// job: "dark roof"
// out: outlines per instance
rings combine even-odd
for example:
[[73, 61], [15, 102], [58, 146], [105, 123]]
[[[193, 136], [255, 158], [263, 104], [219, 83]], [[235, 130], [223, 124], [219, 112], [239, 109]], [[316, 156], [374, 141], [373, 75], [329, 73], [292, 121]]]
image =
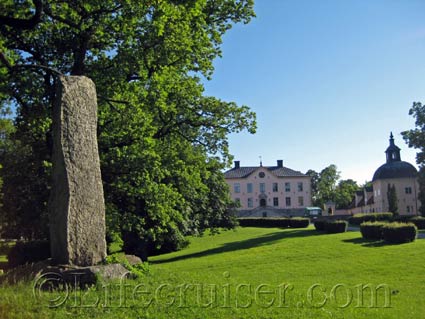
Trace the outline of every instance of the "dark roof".
[[417, 169], [411, 164], [407, 162], [401, 161], [395, 161], [393, 162], [389, 162], [379, 167], [374, 174], [373, 181], [380, 179], [405, 178], [414, 177], [418, 176], [417, 175]]
[[[271, 167], [263, 167], [265, 168], [273, 174], [278, 177], [305, 177], [308, 176], [298, 171], [296, 171], [286, 167], [273, 166]], [[231, 179], [232, 178], [243, 178], [247, 177], [260, 167], [240, 167], [238, 168], [233, 168], [225, 172], [225, 178]]]

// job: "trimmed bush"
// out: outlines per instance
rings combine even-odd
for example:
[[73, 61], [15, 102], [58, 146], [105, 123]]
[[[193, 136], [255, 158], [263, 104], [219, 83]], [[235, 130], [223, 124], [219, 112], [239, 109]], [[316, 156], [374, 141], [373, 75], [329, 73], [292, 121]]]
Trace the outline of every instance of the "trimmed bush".
[[310, 220], [309, 218], [296, 218], [298, 217], [289, 219], [289, 227], [294, 228], [305, 228], [309, 226]]
[[364, 222], [386, 221], [391, 221], [394, 214], [390, 213], [371, 213], [367, 214], [361, 213], [359, 214], [355, 214], [351, 217], [348, 220], [350, 224], [355, 225], [360, 225]]
[[48, 241], [34, 241], [32, 242], [17, 242], [15, 246], [10, 250], [7, 256], [8, 260], [8, 268], [12, 268], [29, 263], [33, 263], [47, 259], [51, 256], [50, 253], [50, 245]]
[[411, 242], [415, 240], [417, 235], [417, 228], [414, 224], [410, 223], [388, 223], [382, 227], [383, 239], [390, 243], [404, 243]]
[[406, 223], [410, 222], [411, 219], [415, 217], [416, 216], [408, 215], [399, 215], [397, 216], [393, 216], [395, 217], [391, 220], [394, 222], [397, 222]]
[[417, 216], [410, 219], [411, 224], [412, 223], [420, 230], [421, 230], [425, 229], [425, 218], [420, 216]]
[[325, 223], [324, 228], [326, 232], [330, 234], [337, 233], [342, 233], [347, 231], [348, 223], [347, 221], [341, 220], [337, 220], [333, 221], [330, 221]]
[[316, 230], [321, 231], [325, 231], [325, 226], [327, 222], [326, 220], [316, 220], [315, 222], [314, 220], [314, 225]]
[[287, 218], [239, 218], [238, 221], [239, 221], [239, 225], [243, 227], [276, 227], [287, 228], [289, 225], [289, 219]]
[[389, 223], [383, 222], [365, 222], [360, 225], [360, 229], [362, 236], [364, 239], [373, 240], [379, 240], [383, 239], [383, 232], [382, 227]]

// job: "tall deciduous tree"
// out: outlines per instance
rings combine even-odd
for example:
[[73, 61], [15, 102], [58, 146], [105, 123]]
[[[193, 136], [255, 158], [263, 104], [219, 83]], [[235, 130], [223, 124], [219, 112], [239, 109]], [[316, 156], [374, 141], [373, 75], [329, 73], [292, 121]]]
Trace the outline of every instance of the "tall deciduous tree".
[[[0, 70], [0, 96], [3, 105], [11, 101], [18, 105], [14, 139], [26, 153], [24, 163], [11, 161], [11, 170], [24, 166], [29, 172], [23, 172], [16, 188], [15, 196], [25, 196], [40, 221], [45, 211], [48, 193], [51, 145], [51, 112], [55, 97], [55, 73], [89, 76], [95, 82], [98, 94], [99, 114], [98, 132], [102, 174], [104, 182], [108, 228], [144, 243], [143, 247], [132, 247], [143, 256], [188, 232], [202, 231], [206, 227], [217, 227], [232, 220], [230, 213], [231, 203], [221, 169], [232, 160], [228, 148], [227, 134], [244, 130], [255, 133], [255, 115], [246, 107], [204, 95], [201, 78], [211, 79], [213, 71], [213, 60], [221, 55], [220, 47], [224, 33], [235, 23], [248, 23], [254, 15], [252, 0], [128, 1], [99, 0], [55, 1], [43, 1], [40, 17], [37, 10], [30, 10], [32, 2], [7, 0], [1, 4], [2, 17], [17, 19], [37, 19], [30, 28], [18, 28], [5, 24], [0, 27], [2, 38], [0, 45], [3, 66]], [[29, 215], [25, 207], [15, 207], [12, 212], [17, 216]], [[24, 185], [28, 185], [28, 193], [24, 192]]]
[[392, 185], [388, 184], [387, 197], [389, 209], [389, 211], [393, 213], [394, 215], [398, 215], [398, 202], [395, 185]]
[[401, 133], [403, 137], [410, 147], [417, 149], [418, 151], [416, 155], [416, 161], [419, 166], [419, 177], [418, 175], [419, 189], [418, 198], [421, 203], [419, 210], [422, 215], [425, 216], [425, 105], [419, 102], [414, 102], [410, 110], [409, 109], [409, 114], [415, 118], [415, 128]]
[[347, 209], [350, 205], [352, 202], [355, 193], [359, 188], [359, 186], [356, 181], [355, 181], [351, 179], [346, 179], [348, 180], [341, 180], [339, 181], [335, 191], [335, 200], [337, 209]]

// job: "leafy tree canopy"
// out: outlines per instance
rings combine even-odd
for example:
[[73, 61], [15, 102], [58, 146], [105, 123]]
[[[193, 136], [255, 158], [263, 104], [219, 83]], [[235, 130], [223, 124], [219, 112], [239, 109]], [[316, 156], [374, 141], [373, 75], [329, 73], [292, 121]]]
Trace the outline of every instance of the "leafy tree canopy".
[[[11, 201], [7, 211], [14, 216], [28, 216], [30, 206], [39, 218], [45, 214], [49, 183], [51, 144], [51, 111], [55, 98], [56, 73], [88, 76], [95, 82], [98, 94], [99, 114], [98, 136], [107, 209], [108, 230], [127, 234], [129, 238], [144, 238], [143, 253], [157, 248], [187, 232], [197, 232], [209, 227], [232, 224], [228, 209], [231, 203], [221, 171], [231, 160], [228, 147], [227, 134], [244, 130], [254, 133], [256, 128], [255, 115], [246, 107], [203, 94], [202, 78], [210, 79], [213, 73], [213, 60], [221, 55], [222, 35], [236, 23], [248, 23], [254, 15], [252, 0], [187, 0], [115, 1], [109, 0], [41, 1], [17, 1], [7, 0], [0, 3], [1, 19], [10, 18], [12, 23], [0, 25], [0, 58], [3, 63], [0, 69], [0, 100], [4, 106], [12, 102], [17, 105], [16, 130], [13, 136], [14, 147], [26, 153], [18, 159], [9, 158], [8, 162], [17, 180], [9, 197], [24, 197], [19, 205]], [[12, 24], [16, 19], [33, 20], [32, 25], [23, 29]], [[17, 167], [26, 167], [20, 172]]]

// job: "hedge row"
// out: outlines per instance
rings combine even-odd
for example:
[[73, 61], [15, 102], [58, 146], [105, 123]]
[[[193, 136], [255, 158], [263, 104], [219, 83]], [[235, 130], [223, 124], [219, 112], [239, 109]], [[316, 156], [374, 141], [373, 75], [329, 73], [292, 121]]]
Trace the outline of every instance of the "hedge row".
[[405, 243], [410, 242], [415, 240], [417, 235], [417, 227], [412, 223], [402, 223], [394, 222], [390, 223], [384, 222], [365, 222], [360, 225], [361, 233], [364, 239], [380, 240], [384, 240], [390, 243]]
[[341, 220], [330, 221], [322, 220], [316, 220], [314, 223], [316, 230], [321, 231], [325, 231], [328, 233], [342, 233], [347, 231], [348, 223], [348, 222]]
[[294, 228], [305, 228], [309, 226], [310, 220], [307, 218], [238, 218], [239, 225], [243, 227], [276, 227], [285, 228], [289, 227]]
[[372, 213], [368, 214], [358, 213], [360, 214], [355, 214], [348, 219], [349, 223], [353, 225], [359, 225], [363, 223], [364, 222], [387, 221], [391, 221], [393, 217], [393, 213]]
[[48, 241], [33, 241], [31, 242], [17, 242], [13, 248], [12, 247], [7, 256], [8, 260], [8, 268], [12, 268], [29, 263], [33, 263], [50, 258], [50, 245]]
[[404, 243], [411, 242], [415, 240], [417, 235], [417, 228], [414, 224], [408, 223], [407, 224], [403, 223], [388, 223], [382, 227], [383, 233], [383, 239], [390, 243]]
[[384, 222], [365, 222], [360, 225], [360, 230], [363, 238], [373, 240], [378, 240], [383, 239], [382, 229], [384, 225], [388, 224]]
[[425, 218], [420, 216], [418, 216], [410, 219], [410, 222], [414, 224], [417, 228], [421, 230], [425, 229]]

